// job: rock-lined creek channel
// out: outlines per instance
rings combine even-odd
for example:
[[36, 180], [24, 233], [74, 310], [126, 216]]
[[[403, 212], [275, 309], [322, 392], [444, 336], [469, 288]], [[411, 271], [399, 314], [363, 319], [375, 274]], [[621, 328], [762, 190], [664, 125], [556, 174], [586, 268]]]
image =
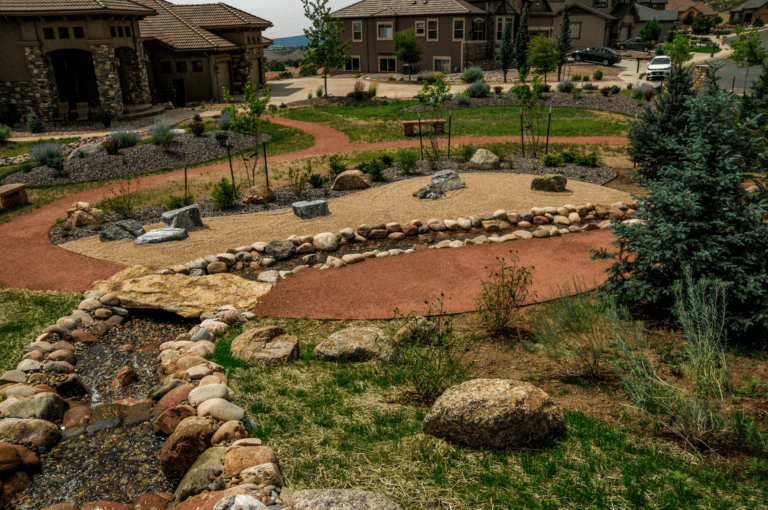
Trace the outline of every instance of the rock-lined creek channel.
[[[157, 360], [160, 344], [173, 340], [190, 328], [189, 323], [170, 316], [133, 311], [132, 316], [101, 337], [95, 345], [77, 343], [75, 369], [89, 392], [68, 397], [70, 408], [62, 423], [62, 440], [49, 451], [42, 454], [40, 471], [31, 477], [32, 482], [16, 502], [16, 509], [31, 510], [66, 502], [78, 505], [101, 500], [108, 500], [127, 503], [146, 493], [172, 493], [179, 481], [167, 479], [161, 470], [159, 454], [165, 439], [155, 434], [151, 420], [153, 416], [151, 401], [146, 401], [149, 391], [161, 383]], [[115, 384], [118, 373], [125, 366], [131, 366], [137, 375], [135, 380], [123, 388]]]

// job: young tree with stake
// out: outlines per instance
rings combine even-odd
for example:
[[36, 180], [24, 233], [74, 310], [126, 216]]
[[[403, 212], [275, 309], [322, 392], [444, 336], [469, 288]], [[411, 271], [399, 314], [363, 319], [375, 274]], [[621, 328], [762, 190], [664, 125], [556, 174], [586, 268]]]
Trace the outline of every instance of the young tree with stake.
[[341, 22], [332, 18], [330, 14], [329, 0], [302, 0], [306, 18], [311, 22], [311, 26], [303, 32], [309, 41], [306, 47], [307, 51], [302, 62], [323, 69], [325, 95], [328, 96], [327, 81], [328, 70], [345, 66], [350, 58], [348, 54], [349, 48], [349, 41], [342, 43], [340, 37], [344, 30]]
[[411, 81], [412, 69], [413, 65], [417, 64], [421, 61], [423, 50], [418, 39], [415, 34], [415, 30], [413, 27], [402, 31], [394, 33], [393, 37], [396, 48], [395, 56], [397, 60], [408, 65], [409, 72], [408, 73], [409, 81]]

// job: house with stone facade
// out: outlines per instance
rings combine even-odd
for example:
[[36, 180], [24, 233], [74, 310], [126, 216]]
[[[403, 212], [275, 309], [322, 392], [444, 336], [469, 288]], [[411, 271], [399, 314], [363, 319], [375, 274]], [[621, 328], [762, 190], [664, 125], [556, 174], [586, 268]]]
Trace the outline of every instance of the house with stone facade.
[[[412, 74], [425, 71], [460, 72], [469, 67], [496, 68], [493, 58], [500, 45], [504, 27], [510, 23], [513, 28], [513, 40], [519, 26], [520, 16], [524, 4], [522, 0], [364, 0], [334, 12], [332, 16], [342, 22], [344, 29], [343, 39], [350, 42], [350, 63], [340, 73], [409, 73], [407, 67], [395, 58], [393, 33], [414, 27], [416, 35], [422, 42], [423, 53], [421, 62], [411, 70]], [[547, 0], [535, 0], [529, 3], [529, 35], [552, 36], [555, 16]]]
[[221, 98], [224, 87], [237, 95], [248, 78], [261, 85], [265, 83], [265, 67], [263, 52], [272, 42], [261, 34], [272, 23], [223, 3], [200, 5], [175, 5], [163, 0], [0, 0], [0, 45], [3, 49], [3, 57], [0, 61], [0, 104], [13, 104], [24, 114], [34, 110], [45, 120], [56, 118], [63, 111], [74, 111], [77, 105], [87, 104], [91, 111], [103, 108], [125, 119], [160, 112], [162, 108], [151, 105], [170, 101], [177, 105]]

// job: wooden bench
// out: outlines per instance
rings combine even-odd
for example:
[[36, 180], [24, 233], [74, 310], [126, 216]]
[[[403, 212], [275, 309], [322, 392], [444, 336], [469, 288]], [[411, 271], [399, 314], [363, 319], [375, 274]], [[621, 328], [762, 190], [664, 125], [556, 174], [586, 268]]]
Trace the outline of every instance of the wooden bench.
[[[438, 120], [422, 120], [421, 123], [422, 127], [432, 126], [434, 133], [442, 133], [446, 132], [444, 127], [446, 122], [443, 118]], [[402, 121], [405, 136], [413, 136], [416, 134], [414, 128], [419, 125], [419, 120], [408, 120], [406, 121]]]
[[26, 186], [23, 184], [12, 184], [0, 186], [0, 197], [2, 200], [2, 207], [5, 208], [28, 205], [30, 204], [26, 192]]

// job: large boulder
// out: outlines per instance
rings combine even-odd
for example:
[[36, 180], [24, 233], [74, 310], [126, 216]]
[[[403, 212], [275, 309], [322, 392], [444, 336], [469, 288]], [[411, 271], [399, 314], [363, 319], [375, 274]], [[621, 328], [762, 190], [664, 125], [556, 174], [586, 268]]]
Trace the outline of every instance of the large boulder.
[[331, 189], [334, 191], [341, 191], [358, 189], [362, 189], [370, 187], [370, 183], [361, 170], [348, 170], [343, 172], [337, 176]]
[[276, 261], [288, 260], [296, 254], [296, 245], [290, 241], [271, 240], [265, 248], [265, 252], [266, 256], [275, 260]]
[[76, 158], [80, 158], [80, 153], [82, 153], [84, 158], [86, 157], [106, 152], [106, 148], [100, 143], [91, 143], [89, 144], [84, 144], [77, 148], [70, 153], [67, 159], [70, 160]]
[[59, 427], [48, 421], [37, 419], [27, 419], [7, 418], [0, 421], [0, 438], [4, 438], [9, 442], [25, 445], [34, 450], [43, 447], [49, 449], [59, 441], [61, 437], [61, 432]]
[[330, 252], [334, 251], [338, 249], [340, 240], [336, 234], [327, 232], [315, 235], [312, 242], [313, 247], [318, 251], [323, 252]]
[[501, 163], [498, 157], [487, 149], [479, 149], [473, 156], [467, 164], [467, 168], [478, 170], [491, 170], [500, 169]]
[[400, 506], [389, 498], [383, 495], [365, 491], [337, 489], [329, 490], [304, 490], [296, 491], [293, 496], [293, 510], [401, 510]]
[[351, 327], [334, 333], [328, 338], [315, 347], [314, 352], [316, 358], [325, 361], [336, 361], [342, 359], [353, 361], [364, 361], [374, 358], [388, 360], [392, 358], [393, 353], [389, 337], [383, 330], [373, 327]]
[[185, 318], [198, 317], [205, 312], [214, 311], [227, 304], [239, 309], [253, 309], [261, 296], [265, 294], [272, 288], [271, 284], [247, 280], [229, 273], [200, 276], [187, 276], [180, 274], [160, 275], [151, 269], [140, 266], [132, 266], [106, 280], [98, 281], [93, 284], [92, 289], [105, 293], [113, 293], [119, 297], [124, 308], [160, 309], [175, 313]]
[[103, 211], [93, 207], [88, 202], [75, 202], [67, 212], [67, 220], [66, 224], [72, 228], [93, 225], [102, 223], [104, 219], [104, 215]]
[[432, 176], [431, 181], [432, 186], [439, 189], [444, 192], [457, 190], [462, 188], [466, 188], [466, 184], [462, 181], [456, 171], [449, 169], [448, 169], [437, 172]]
[[292, 203], [292, 208], [295, 215], [304, 220], [330, 215], [330, 212], [326, 200], [316, 200], [314, 201], [301, 201]]
[[475, 379], [450, 388], [439, 397], [424, 420], [422, 430], [426, 434], [473, 447], [506, 448], [533, 445], [566, 431], [562, 412], [547, 393], [527, 382], [497, 379]]
[[54, 422], [62, 419], [69, 406], [58, 394], [46, 392], [44, 393], [39, 393], [32, 397], [20, 401], [3, 408], [0, 412], [0, 418], [5, 418], [10, 417], [17, 418], [36, 419]]
[[140, 236], [134, 240], [134, 245], [153, 244], [183, 240], [189, 237], [186, 230], [179, 228], [160, 228], [148, 232]]
[[174, 502], [177, 504], [204, 491], [208, 490], [208, 486], [211, 482], [211, 477], [218, 477], [223, 471], [223, 458], [226, 451], [226, 447], [212, 447], [203, 452], [185, 474], [179, 485], [174, 493]]
[[259, 204], [271, 202], [275, 201], [275, 196], [272, 190], [267, 185], [261, 184], [247, 189], [244, 194], [243, 202], [247, 204]]
[[250, 363], [278, 362], [292, 360], [298, 355], [299, 341], [295, 336], [287, 335], [282, 328], [275, 326], [268, 326], [248, 330], [235, 338], [231, 345], [231, 352], [234, 357]]
[[166, 228], [171, 228], [188, 230], [192, 230], [203, 227], [200, 211], [198, 204], [190, 204], [192, 205], [169, 211], [164, 212], [161, 216]]
[[140, 223], [134, 220], [122, 220], [117, 222], [105, 229], [99, 232], [99, 238], [101, 242], [109, 242], [124, 239], [130, 239], [134, 240], [147, 232], [145, 230]]
[[564, 176], [558, 175], [545, 175], [532, 178], [531, 189], [535, 191], [560, 192], [564, 192], [568, 180]]
[[204, 417], [192, 416], [181, 421], [172, 434], [168, 437], [161, 451], [160, 460], [161, 468], [166, 477], [173, 479], [182, 478], [202, 453], [209, 448], [211, 438], [215, 432], [214, 427], [210, 420]]

